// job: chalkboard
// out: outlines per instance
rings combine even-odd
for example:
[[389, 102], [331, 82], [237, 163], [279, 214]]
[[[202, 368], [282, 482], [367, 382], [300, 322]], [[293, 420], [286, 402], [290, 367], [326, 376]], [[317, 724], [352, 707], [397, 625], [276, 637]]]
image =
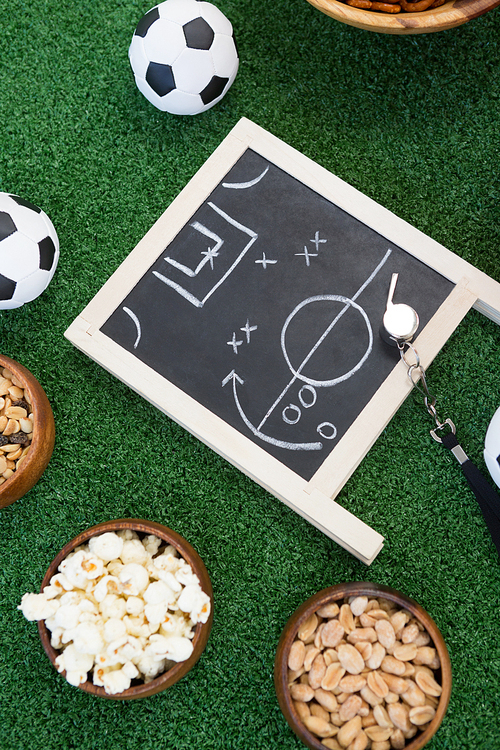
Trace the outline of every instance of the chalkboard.
[[[325, 171], [245, 119], [240, 123], [153, 228], [66, 334], [76, 345], [137, 390], [139, 372], [169, 386], [169, 393], [158, 399], [158, 385], [139, 388], [142, 394], [368, 563], [381, 548], [382, 537], [363, 528], [361, 536], [371, 537], [368, 546], [361, 549], [334, 530], [295, 503], [297, 492], [333, 497], [366, 452], [366, 438], [356, 447], [348, 434], [363, 421], [396, 372], [401, 385], [405, 381], [398, 351], [383, 341], [379, 334], [392, 274], [399, 273], [394, 301], [407, 303], [418, 312], [421, 332], [431, 330], [430, 360], [481, 294], [468, 290], [471, 267], [459, 260], [457, 278], [414, 250], [420, 240], [432, 256], [438, 245], [381, 208], [359, 211], [366, 198], [339, 180], [333, 197]], [[404, 383], [402, 395], [390, 398], [386, 409], [377, 406], [377, 424], [369, 429], [371, 445], [412, 386]], [[347, 438], [351, 453], [348, 471], [334, 489], [327, 477]], [[431, 332], [440, 315], [446, 330]]]
[[392, 273], [399, 272], [398, 295], [417, 310], [424, 326], [453, 289], [452, 283], [249, 148], [108, 319], [100, 330], [305, 479], [310, 479], [400, 359], [397, 351], [378, 336]]

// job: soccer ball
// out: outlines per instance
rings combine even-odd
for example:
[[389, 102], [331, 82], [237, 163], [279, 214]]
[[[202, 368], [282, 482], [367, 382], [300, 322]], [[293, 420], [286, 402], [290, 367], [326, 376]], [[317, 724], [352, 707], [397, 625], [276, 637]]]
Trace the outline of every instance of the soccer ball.
[[59, 244], [57, 235], [53, 225], [48, 216], [38, 207], [16, 195], [0, 193], [0, 309], [13, 309], [33, 300], [44, 291], [53, 277], [59, 258]]
[[500, 488], [500, 407], [494, 414], [487, 430], [485, 441], [484, 458], [492, 478]]
[[220, 101], [227, 92], [236, 77], [239, 61], [234, 39], [232, 25], [225, 15], [211, 3], [198, 0], [166, 0], [148, 11], [138, 23], [129, 48], [129, 58], [137, 86], [144, 96], [157, 108], [172, 114], [193, 115], [206, 111]]

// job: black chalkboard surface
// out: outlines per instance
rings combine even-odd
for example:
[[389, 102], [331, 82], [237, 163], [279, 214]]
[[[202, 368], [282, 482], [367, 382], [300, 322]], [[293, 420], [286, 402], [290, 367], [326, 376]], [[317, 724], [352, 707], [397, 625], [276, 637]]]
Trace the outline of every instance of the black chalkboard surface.
[[380, 339], [379, 329], [386, 306], [392, 274], [399, 273], [393, 302], [411, 305], [421, 318], [416, 342], [422, 365], [427, 368], [472, 305], [500, 323], [500, 285], [413, 227], [257, 125], [242, 118], [64, 334], [76, 346], [368, 565], [381, 549], [384, 537], [333, 500], [413, 387], [399, 354]]
[[378, 336], [392, 273], [399, 272], [397, 296], [417, 310], [423, 327], [453, 289], [453, 283], [249, 148], [231, 169], [103, 325], [100, 330], [308, 481], [399, 361], [399, 353]]

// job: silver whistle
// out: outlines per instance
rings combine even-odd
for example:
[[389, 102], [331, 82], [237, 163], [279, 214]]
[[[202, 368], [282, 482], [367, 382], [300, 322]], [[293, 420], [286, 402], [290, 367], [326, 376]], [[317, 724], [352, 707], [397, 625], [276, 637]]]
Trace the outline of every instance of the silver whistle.
[[407, 304], [394, 304], [392, 300], [398, 278], [398, 273], [393, 273], [391, 280], [387, 302], [380, 332], [383, 339], [387, 343], [393, 346], [411, 341], [417, 331], [419, 324], [419, 318], [415, 310]]

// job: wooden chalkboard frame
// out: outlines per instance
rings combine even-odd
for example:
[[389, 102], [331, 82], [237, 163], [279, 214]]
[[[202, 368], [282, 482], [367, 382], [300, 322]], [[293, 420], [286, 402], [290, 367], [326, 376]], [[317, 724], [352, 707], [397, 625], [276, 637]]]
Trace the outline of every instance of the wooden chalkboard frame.
[[334, 175], [248, 119], [242, 118], [64, 334], [74, 345], [213, 449], [365, 564], [370, 564], [381, 550], [384, 540], [380, 534], [333, 500], [412, 389], [403, 362], [399, 362], [309, 482], [305, 480], [235, 429], [102, 333], [99, 329], [231, 168], [249, 147], [454, 283], [454, 289], [415, 341], [424, 367], [428, 366], [472, 306], [500, 324], [500, 284]]

